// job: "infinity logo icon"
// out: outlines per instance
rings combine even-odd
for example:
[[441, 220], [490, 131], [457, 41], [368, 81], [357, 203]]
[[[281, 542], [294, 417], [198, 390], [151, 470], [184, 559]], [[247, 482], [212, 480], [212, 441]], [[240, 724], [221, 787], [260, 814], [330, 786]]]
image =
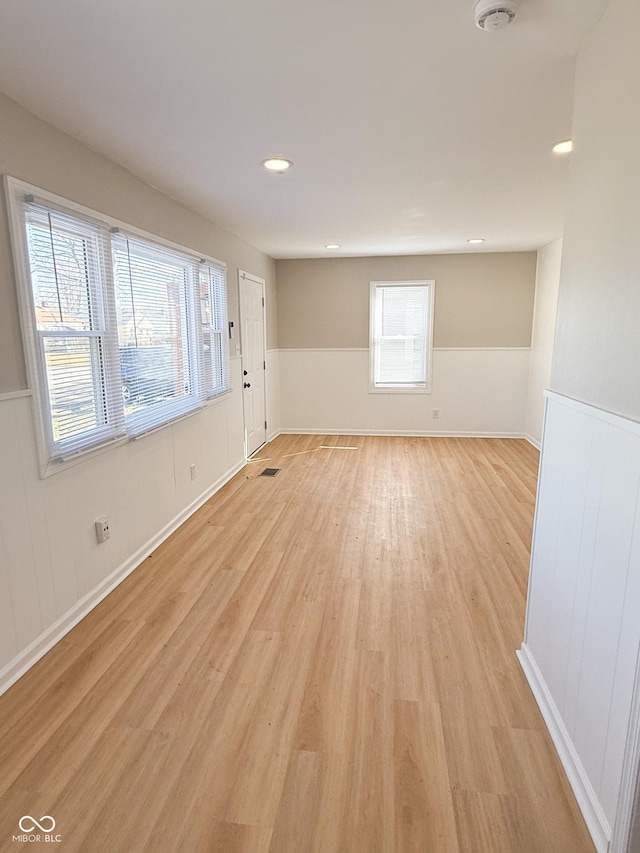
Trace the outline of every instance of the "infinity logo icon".
[[[26, 815], [20, 818], [19, 826], [23, 833], [30, 833], [36, 828], [42, 832], [49, 833], [55, 829], [56, 823], [55, 819], [51, 816], [47, 815], [41, 817], [39, 821], [29, 815]], [[45, 823], [50, 821], [50, 824]]]

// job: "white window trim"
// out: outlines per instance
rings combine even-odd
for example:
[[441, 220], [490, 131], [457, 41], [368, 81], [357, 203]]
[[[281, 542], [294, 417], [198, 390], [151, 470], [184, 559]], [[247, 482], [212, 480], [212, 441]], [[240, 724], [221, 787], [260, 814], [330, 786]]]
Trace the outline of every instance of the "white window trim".
[[[134, 436], [119, 435], [79, 451], [69, 457], [50, 459], [46, 438], [48, 427], [44, 419], [44, 405], [48, 395], [43, 387], [38, 350], [35, 311], [30, 286], [30, 264], [22, 211], [22, 204], [25, 196], [32, 195], [52, 206], [101, 224], [110, 229], [114, 229], [215, 265], [227, 270], [227, 263], [214, 257], [194, 250], [110, 216], [8, 175], [4, 175], [4, 184], [20, 318], [29, 390], [33, 391], [33, 404], [36, 449], [40, 477], [44, 478], [73, 466], [86, 459], [132, 440], [138, 440], [152, 433], [170, 426], [228, 397], [232, 393], [231, 376], [229, 372], [229, 389], [206, 400], [201, 406], [186, 412], [148, 431]], [[225, 300], [228, 300], [228, 280], [225, 289]]]
[[[370, 308], [369, 327], [369, 393], [376, 394], [432, 394], [433, 331], [434, 326], [435, 280], [411, 280], [405, 281], [393, 280], [391, 281], [371, 281], [369, 304]], [[375, 305], [376, 289], [382, 286], [386, 287], [399, 286], [415, 286], [422, 285], [428, 287], [429, 316], [429, 324], [427, 340], [427, 369], [424, 387], [411, 387], [407, 386], [387, 387], [377, 386], [375, 382], [375, 353], [376, 349], [375, 326]]]

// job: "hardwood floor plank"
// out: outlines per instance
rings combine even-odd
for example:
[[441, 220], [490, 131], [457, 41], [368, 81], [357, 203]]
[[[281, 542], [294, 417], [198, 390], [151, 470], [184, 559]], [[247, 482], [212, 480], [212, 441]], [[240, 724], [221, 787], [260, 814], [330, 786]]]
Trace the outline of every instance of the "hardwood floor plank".
[[[115, 834], [119, 827], [122, 815], [105, 812], [105, 804], [116, 792], [138, 761], [138, 757], [152, 738], [152, 732], [121, 729], [111, 726], [86, 754], [68, 783], [58, 795], [50, 794], [48, 814], [53, 816], [56, 821], [58, 831], [63, 835], [65, 848], [72, 851], [81, 851], [88, 848], [87, 836], [92, 824], [104, 813], [109, 821], [109, 832]], [[97, 846], [107, 840], [98, 837], [93, 840]]]
[[269, 853], [288, 853], [288, 851], [312, 851], [315, 842], [322, 798], [323, 764], [323, 756], [318, 753], [297, 750], [292, 752], [279, 808], [274, 821], [274, 828]]
[[444, 851], [458, 853], [458, 842], [440, 708], [435, 702], [395, 701], [394, 706], [394, 774], [395, 798], [395, 853], [413, 853], [417, 851]]
[[268, 825], [273, 826], [290, 756], [312, 654], [316, 644], [322, 614], [320, 606], [307, 601], [299, 607], [295, 623], [291, 625], [287, 633], [282, 635], [282, 649], [260, 703], [255, 712], [235, 764], [234, 776], [224, 814], [225, 821], [232, 823]]
[[424, 629], [425, 620], [430, 619], [429, 606], [429, 598], [425, 590], [415, 590], [411, 588], [402, 588], [394, 590], [394, 606], [392, 612], [391, 643], [391, 670], [393, 681], [393, 699], [434, 702], [438, 699], [438, 688], [431, 647], [427, 633]]
[[[280, 636], [268, 632], [250, 631], [244, 639], [220, 689], [216, 691], [211, 703], [205, 703], [194, 720], [189, 703], [182, 702], [179, 727], [173, 723], [169, 728], [175, 731], [172, 749], [160, 778], [161, 782], [154, 808], [146, 820], [147, 836], [137, 849], [150, 853], [161, 850], [176, 851], [199, 848], [186, 846], [186, 839], [197, 837], [201, 831], [208, 832], [212, 821], [224, 822], [224, 815], [235, 773], [237, 761], [254, 715], [269, 681], [281, 649]], [[181, 698], [178, 694], [172, 716], [177, 712]], [[161, 719], [157, 727], [162, 729], [166, 722]]]
[[[356, 648], [365, 651], [373, 651], [390, 652], [392, 644], [392, 612], [394, 603], [393, 586], [393, 577], [381, 568], [374, 580], [364, 580], [361, 586], [356, 637]], [[367, 570], [366, 575], [367, 579], [373, 574], [373, 570]]]
[[[211, 676], [224, 675], [219, 663], [212, 667], [209, 657], [210, 645], [207, 639], [212, 633], [211, 624], [215, 625], [229, 604], [232, 596], [236, 594], [244, 576], [242, 572], [219, 570], [211, 577], [199, 597], [168, 638], [165, 634], [163, 644], [154, 646], [151, 653], [153, 657], [135, 687], [127, 696], [118, 715], [118, 723], [124, 727], [153, 729], [158, 726], [158, 721], [162, 718], [166, 729], [167, 709], [178, 695], [186, 693], [190, 685], [197, 684], [199, 693], [203, 684], [207, 683]], [[138, 655], [145, 654], [141, 644], [136, 649]]]
[[[108, 789], [108, 795], [101, 798], [101, 806], [92, 823], [82, 814], [72, 810], [67, 818], [69, 827], [64, 836], [65, 848], [76, 844], [79, 850], [89, 850], [93, 853], [111, 853], [115, 850], [131, 850], [129, 837], [140, 822], [144, 820], [157, 795], [157, 779], [165, 765], [171, 745], [171, 738], [164, 732], [138, 731], [131, 733], [125, 743], [124, 754], [129, 753], [129, 759], [121, 768], [119, 774], [112, 773], [110, 778], [116, 782], [103, 787], [102, 793]], [[87, 826], [83, 833], [80, 828]]]
[[356, 635], [361, 586], [361, 582], [356, 579], [339, 579], [328, 592], [321, 626], [302, 702], [294, 745], [294, 749], [322, 753], [346, 754], [351, 736], [356, 684]]
[[199, 847], [191, 846], [190, 838], [186, 836], [184, 850], [201, 850], [207, 853], [269, 853], [272, 832], [271, 828], [233, 824], [212, 820], [206, 831], [199, 833], [198, 838]]
[[343, 789], [345, 806], [340, 849], [376, 853], [391, 853], [395, 852], [393, 777], [393, 738], [392, 705], [388, 700], [390, 675], [387, 655], [377, 651], [359, 651], [357, 655], [355, 702], [352, 733]]
[[[515, 797], [475, 791], [456, 789], [453, 793], [460, 853], [515, 853], [520, 850], [524, 853], [544, 853], [536, 834], [529, 835], [527, 824], [517, 810], [517, 802]], [[560, 853], [558, 848], [553, 853]], [[549, 848], [548, 853], [553, 851]]]

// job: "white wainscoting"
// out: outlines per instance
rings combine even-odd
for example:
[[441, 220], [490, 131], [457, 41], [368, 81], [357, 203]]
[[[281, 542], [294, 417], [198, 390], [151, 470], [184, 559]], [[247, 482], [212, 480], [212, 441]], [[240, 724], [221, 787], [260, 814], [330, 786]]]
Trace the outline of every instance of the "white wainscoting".
[[267, 409], [266, 413], [267, 421], [267, 441], [270, 441], [280, 433], [281, 429], [281, 389], [280, 366], [280, 354], [278, 349], [267, 350], [266, 357], [266, 391]]
[[[84, 459], [78, 464], [44, 479], [39, 479], [36, 459], [31, 397], [7, 395], [0, 403], [0, 693], [7, 688], [231, 476], [244, 465], [242, 403], [241, 391], [237, 390], [198, 413], [148, 435]], [[94, 521], [102, 515], [110, 518], [111, 539], [102, 545], [96, 544]], [[232, 387], [241, 388], [240, 359], [231, 359]], [[196, 464], [196, 480], [190, 480], [190, 464]]]
[[[369, 393], [369, 349], [280, 349], [282, 432], [291, 433], [449, 435], [496, 436], [522, 436], [524, 432], [529, 362], [529, 349], [434, 349], [433, 354], [433, 389], [431, 394], [395, 394]], [[439, 409], [439, 419], [432, 418], [433, 409]]]
[[[599, 851], [607, 851], [614, 826], [633, 795], [637, 765], [638, 721], [632, 713], [640, 635], [640, 424], [548, 391], [534, 535], [525, 638], [520, 657]], [[616, 827], [616, 839], [624, 838], [624, 827]], [[611, 847], [622, 853], [621, 840]]]

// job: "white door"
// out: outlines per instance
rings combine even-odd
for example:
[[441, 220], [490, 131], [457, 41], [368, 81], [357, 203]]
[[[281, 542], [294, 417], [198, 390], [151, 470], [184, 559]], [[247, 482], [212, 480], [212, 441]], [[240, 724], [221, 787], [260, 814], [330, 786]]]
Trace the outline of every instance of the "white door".
[[240, 312], [245, 442], [245, 453], [248, 458], [266, 442], [266, 400], [265, 377], [266, 362], [265, 345], [264, 280], [239, 270], [239, 306]]

